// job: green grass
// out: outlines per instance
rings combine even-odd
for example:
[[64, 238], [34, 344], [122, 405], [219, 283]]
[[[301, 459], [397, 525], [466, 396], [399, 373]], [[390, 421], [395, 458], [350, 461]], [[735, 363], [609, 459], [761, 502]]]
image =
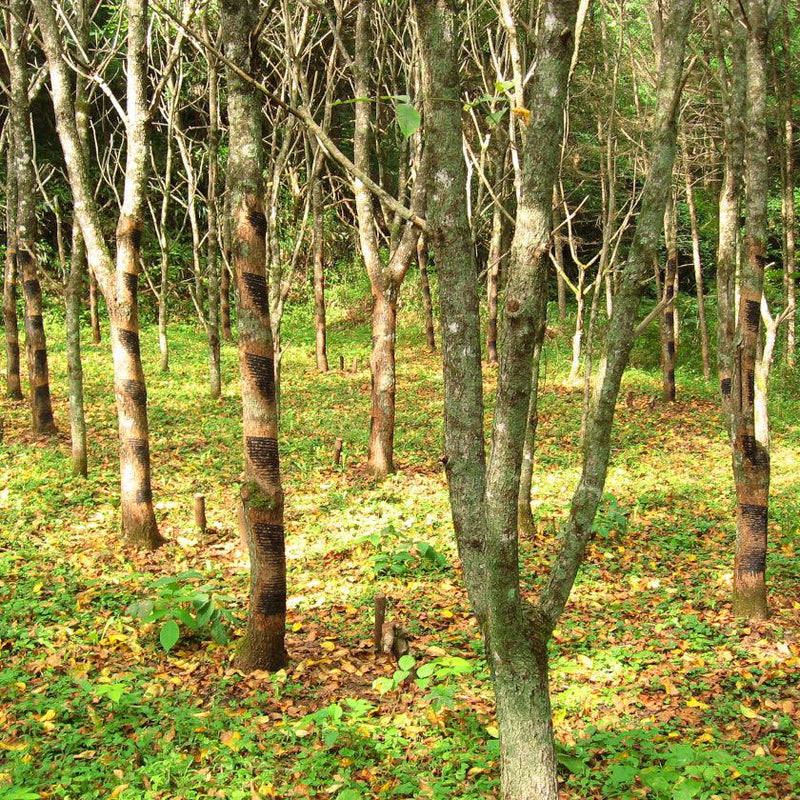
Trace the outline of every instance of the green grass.
[[[5, 405], [5, 440], [0, 451], [0, 789], [2, 797], [108, 798], [396, 797], [483, 798], [497, 795], [499, 755], [488, 674], [460, 580], [441, 468], [442, 387], [439, 357], [425, 352], [420, 317], [412, 302], [401, 310], [398, 349], [397, 474], [377, 484], [363, 470], [369, 423], [369, 320], [333, 303], [329, 344], [331, 364], [360, 357], [360, 372], [315, 374], [309, 310], [294, 306], [286, 316], [281, 451], [286, 492], [290, 667], [276, 675], [237, 673], [231, 666], [235, 645], [183, 638], [167, 655], [158, 642], [157, 629], [125, 615], [129, 603], [151, 596], [153, 580], [195, 568], [233, 616], [236, 638], [244, 625], [248, 577], [237, 534], [235, 509], [242, 467], [237, 355], [232, 346], [223, 347], [224, 394], [216, 404], [207, 398], [205, 342], [195, 326], [178, 323], [170, 328], [171, 372], [159, 373], [156, 331], [146, 327], [141, 340], [148, 384], [156, 513], [168, 544], [153, 556], [122, 551], [117, 528], [117, 435], [108, 344], [84, 348], [91, 473], [87, 481], [70, 476], [63, 326], [55, 313], [47, 317], [57, 421], [62, 431], [55, 443], [30, 436], [26, 405]], [[648, 410], [645, 400], [660, 391], [650, 352], [640, 344], [622, 392], [634, 391], [634, 409], [620, 403], [607, 491], [611, 496], [551, 648], [553, 702], [565, 798], [780, 798], [800, 795], [798, 667], [797, 520], [800, 516], [798, 387], [796, 375], [777, 367], [772, 398], [774, 429], [769, 574], [773, 618], [758, 627], [731, 619], [728, 600], [734, 535], [730, 459], [712, 387], [701, 381], [694, 359], [679, 369], [679, 403]], [[579, 470], [580, 392], [562, 387], [568, 339], [548, 340], [534, 499], [540, 533], [522, 542], [526, 587], [534, 592], [554, 547]], [[389, 597], [389, 616], [407, 625], [417, 666], [451, 656], [469, 659], [469, 671], [456, 676], [437, 671], [428, 686], [410, 677], [382, 694], [372, 682], [392, 677], [397, 665], [371, 654], [371, 607], [378, 590]], [[201, 540], [192, 528], [192, 497], [205, 492], [211, 532]], [[344, 438], [343, 465], [329, 465], [335, 438]], [[418, 557], [415, 541], [432, 546], [443, 559]], [[496, 373], [486, 369], [487, 391]]]

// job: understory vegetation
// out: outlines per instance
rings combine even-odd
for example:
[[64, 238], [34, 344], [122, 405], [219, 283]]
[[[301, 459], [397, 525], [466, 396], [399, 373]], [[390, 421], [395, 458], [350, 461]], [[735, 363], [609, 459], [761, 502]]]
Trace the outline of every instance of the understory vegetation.
[[[498, 732], [483, 645], [463, 588], [441, 464], [442, 380], [440, 356], [426, 351], [414, 280], [408, 281], [399, 320], [396, 455], [398, 472], [377, 483], [367, 472], [370, 331], [344, 290], [331, 299], [328, 347], [333, 362], [344, 354], [347, 370], [316, 373], [310, 305], [292, 305], [285, 316], [280, 446], [286, 501], [289, 666], [275, 673], [236, 671], [231, 664], [246, 620], [249, 563], [238, 532], [236, 509], [241, 477], [241, 402], [236, 346], [222, 346], [223, 396], [218, 402], [207, 399], [204, 335], [194, 323], [170, 326], [171, 371], [159, 372], [156, 326], [142, 329], [142, 354], [147, 380], [157, 520], [167, 544], [153, 553], [121, 549], [117, 529], [118, 439], [108, 342], [84, 350], [90, 477], [70, 477], [64, 322], [52, 311], [45, 316], [58, 440], [43, 440], [31, 434], [27, 403], [7, 404], [0, 466], [0, 794], [4, 798], [220, 798], [319, 797], [480, 798], [497, 796], [499, 777]], [[797, 461], [800, 444], [800, 387], [794, 374], [777, 365], [772, 380], [773, 433], [768, 572], [771, 618], [761, 623], [735, 619], [730, 612], [731, 554], [735, 532], [729, 446], [714, 384], [702, 381], [692, 342], [691, 303], [686, 303], [677, 403], [650, 402], [660, 391], [656, 324], [639, 342], [623, 384], [606, 493], [575, 589], [550, 645], [553, 706], [563, 798], [790, 798], [800, 793], [797, 525], [800, 509]], [[549, 329], [543, 361], [533, 502], [538, 531], [520, 537], [527, 589], [537, 584], [533, 568], [546, 569], [577, 478], [582, 389], [566, 386], [570, 326]], [[388, 597], [387, 619], [407, 629], [410, 651], [398, 660], [372, 652], [373, 602], [377, 593]], [[194, 494], [205, 494], [209, 529], [201, 536], [193, 525]], [[331, 465], [335, 439], [344, 441], [342, 465]], [[488, 390], [496, 372], [485, 370]]]

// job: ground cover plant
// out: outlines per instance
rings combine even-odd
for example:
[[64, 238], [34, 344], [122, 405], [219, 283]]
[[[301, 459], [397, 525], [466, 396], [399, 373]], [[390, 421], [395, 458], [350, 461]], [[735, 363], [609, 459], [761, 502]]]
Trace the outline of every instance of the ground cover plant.
[[[301, 303], [286, 318], [281, 435], [288, 575], [287, 667], [276, 673], [235, 670], [236, 647], [245, 627], [248, 568], [234, 513], [241, 473], [241, 416], [235, 348], [222, 347], [224, 390], [219, 402], [207, 399], [203, 332], [190, 323], [173, 325], [171, 372], [159, 374], [156, 327], [142, 329], [142, 356], [148, 380], [156, 512], [167, 545], [150, 554], [119, 547], [116, 500], [117, 438], [108, 346], [86, 348], [86, 407], [92, 465], [89, 478], [69, 477], [69, 436], [50, 442], [31, 435], [25, 404], [5, 405], [0, 477], [0, 792], [4, 798], [28, 798], [495, 797], [499, 786], [498, 733], [482, 642], [462, 588], [441, 464], [441, 364], [423, 349], [424, 333], [413, 308], [401, 313], [398, 343], [397, 473], [377, 483], [365, 468], [369, 370], [349, 371], [354, 356], [366, 363], [370, 331], [333, 304], [328, 347], [332, 356], [345, 355], [349, 370], [316, 375], [310, 310]], [[563, 797], [788, 798], [800, 793], [797, 533], [800, 493], [795, 474], [800, 441], [797, 380], [789, 370], [774, 375], [773, 476], [769, 559], [771, 618], [761, 622], [738, 621], [730, 613], [732, 498], [728, 445], [714, 392], [689, 361], [678, 370], [679, 402], [652, 404], [660, 380], [647, 339], [636, 349], [623, 389], [607, 490], [577, 585], [551, 643], [551, 682]], [[534, 506], [538, 529], [521, 540], [525, 564], [547, 564], [576, 476], [581, 390], [565, 386], [566, 329], [549, 335], [543, 362]], [[387, 618], [407, 628], [410, 652], [399, 660], [372, 652], [373, 599], [378, 592], [388, 597]], [[53, 387], [67, 381], [60, 314], [47, 315]], [[208, 533], [197, 534], [191, 512], [196, 492], [207, 496]], [[67, 418], [63, 392], [53, 391], [56, 422]], [[331, 465], [334, 439], [344, 439], [342, 464]], [[164, 620], [174, 621], [178, 636], [164, 635]], [[231, 628], [230, 641], [212, 626], [212, 621]]]

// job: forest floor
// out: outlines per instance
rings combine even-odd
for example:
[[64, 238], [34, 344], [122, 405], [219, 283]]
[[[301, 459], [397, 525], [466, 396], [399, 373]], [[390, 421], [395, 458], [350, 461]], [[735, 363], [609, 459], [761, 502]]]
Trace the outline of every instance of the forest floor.
[[[331, 326], [331, 366], [344, 353], [348, 371], [316, 374], [309, 322], [303, 311], [287, 319], [280, 446], [286, 494], [290, 665], [278, 674], [236, 672], [231, 661], [245, 620], [249, 565], [239, 543], [235, 512], [242, 467], [238, 366], [234, 346], [224, 346], [224, 397], [216, 404], [207, 398], [203, 333], [188, 325], [171, 326], [171, 372], [159, 373], [156, 329], [145, 329], [142, 339], [148, 385], [155, 500], [160, 529], [169, 542], [153, 555], [123, 551], [117, 531], [117, 434], [108, 343], [84, 348], [91, 469], [88, 480], [71, 477], [63, 327], [48, 317], [58, 441], [32, 437], [26, 404], [4, 404], [5, 440], [0, 451], [0, 792], [2, 798], [299, 798], [481, 798], [497, 796], [499, 750], [486, 663], [460, 578], [441, 467], [442, 383], [439, 355], [426, 353], [417, 327], [402, 327], [398, 342], [397, 474], [378, 484], [364, 472], [369, 410], [368, 327], [359, 324]], [[768, 569], [772, 618], [756, 625], [732, 619], [729, 602], [734, 533], [730, 459], [713, 387], [681, 367], [676, 404], [647, 406], [661, 385], [657, 371], [629, 370], [617, 418], [607, 493], [584, 566], [551, 648], [551, 683], [564, 798], [800, 798], [798, 524], [800, 517], [800, 385], [778, 372], [773, 393], [773, 471]], [[534, 500], [539, 532], [521, 542], [530, 593], [547, 566], [578, 474], [581, 392], [562, 385], [567, 336], [550, 342], [544, 375]], [[148, 598], [170, 611], [191, 609], [191, 598], [210, 593], [232, 620], [229, 644], [183, 634], [169, 653], [159, 643], [159, 626], [129, 615], [130, 603]], [[388, 617], [409, 629], [411, 652], [401, 665], [371, 652], [373, 598], [378, 591], [389, 598]], [[192, 503], [196, 491], [206, 495], [210, 530], [202, 537], [193, 528]], [[344, 463], [330, 466], [335, 437], [344, 438]]]

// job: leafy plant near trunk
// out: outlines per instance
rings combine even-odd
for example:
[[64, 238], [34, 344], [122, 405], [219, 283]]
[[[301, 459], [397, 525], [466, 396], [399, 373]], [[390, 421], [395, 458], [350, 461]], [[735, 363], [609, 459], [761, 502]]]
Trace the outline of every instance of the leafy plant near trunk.
[[174, 576], [167, 576], [157, 579], [150, 586], [157, 591], [154, 598], [139, 600], [128, 606], [126, 613], [143, 623], [160, 623], [159, 640], [165, 650], [170, 651], [181, 638], [212, 638], [216, 643], [224, 645], [229, 641], [228, 624], [232, 622], [231, 614], [219, 604], [220, 598], [214, 595], [209, 584], [198, 585], [197, 581], [204, 576], [196, 570], [189, 570]]

